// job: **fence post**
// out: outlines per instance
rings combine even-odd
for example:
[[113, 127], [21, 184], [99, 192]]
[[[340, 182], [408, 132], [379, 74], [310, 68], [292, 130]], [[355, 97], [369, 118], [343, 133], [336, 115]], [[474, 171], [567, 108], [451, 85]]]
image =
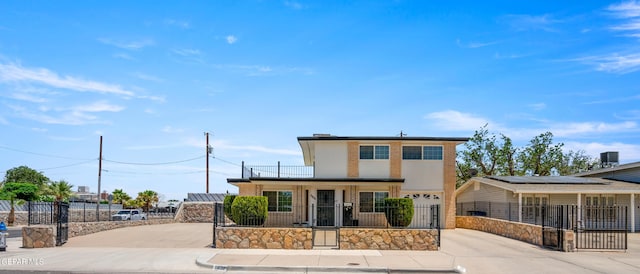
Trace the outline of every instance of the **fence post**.
[[32, 225], [31, 224], [31, 214], [32, 216], [31, 207], [31, 201], [28, 201], [27, 205], [28, 207], [28, 226]]
[[211, 247], [214, 248], [216, 248], [216, 240], [217, 242], [216, 235], [216, 230], [218, 219], [217, 220], [218, 214], [218, 208], [217, 203], [213, 203], [214, 208], [213, 221], [213, 242]]
[[281, 171], [280, 161], [278, 161], [277, 164], [277, 178], [280, 178], [280, 169]]

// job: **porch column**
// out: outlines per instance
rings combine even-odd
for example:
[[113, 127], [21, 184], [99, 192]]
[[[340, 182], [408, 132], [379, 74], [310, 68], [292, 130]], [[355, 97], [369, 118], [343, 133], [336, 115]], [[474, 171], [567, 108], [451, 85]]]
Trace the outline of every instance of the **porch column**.
[[631, 232], [634, 233], [635, 231], [635, 193], [631, 193], [630, 196], [630, 218]]
[[581, 197], [582, 197], [581, 193], [578, 193], [577, 196], [577, 225], [580, 225], [582, 222], [582, 202]]
[[518, 222], [522, 223], [522, 193], [518, 193]]

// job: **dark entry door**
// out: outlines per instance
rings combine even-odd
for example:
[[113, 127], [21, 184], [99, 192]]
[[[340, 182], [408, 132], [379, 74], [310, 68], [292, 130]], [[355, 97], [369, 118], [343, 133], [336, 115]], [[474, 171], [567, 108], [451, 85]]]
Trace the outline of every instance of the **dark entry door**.
[[335, 202], [334, 198], [335, 192], [334, 190], [317, 190], [318, 199], [318, 203], [317, 214], [318, 218], [317, 222], [317, 226], [335, 226]]

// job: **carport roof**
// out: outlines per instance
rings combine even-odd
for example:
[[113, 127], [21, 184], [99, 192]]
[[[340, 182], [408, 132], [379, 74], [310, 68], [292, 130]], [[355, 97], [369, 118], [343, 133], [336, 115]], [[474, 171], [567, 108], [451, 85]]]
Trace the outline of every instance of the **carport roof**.
[[[471, 179], [457, 190], [456, 193], [460, 193], [477, 182], [489, 185], [517, 193], [540, 193], [575, 194], [579, 193], [588, 194], [640, 194], [640, 184], [629, 183], [625, 182], [596, 178], [589, 178], [588, 182], [575, 181], [572, 176], [539, 176], [534, 183], [514, 183], [503, 180], [499, 180], [492, 177], [475, 177]], [[542, 183], [546, 178], [556, 183]], [[514, 181], [522, 180], [526, 182], [528, 178], [514, 179]], [[561, 179], [564, 177], [572, 177], [571, 179], [565, 178], [566, 180]]]

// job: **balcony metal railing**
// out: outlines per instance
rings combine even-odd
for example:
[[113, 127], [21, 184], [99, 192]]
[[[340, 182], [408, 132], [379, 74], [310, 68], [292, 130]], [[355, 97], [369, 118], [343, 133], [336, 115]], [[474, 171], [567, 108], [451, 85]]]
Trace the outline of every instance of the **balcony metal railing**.
[[278, 161], [277, 165], [245, 165], [244, 160], [242, 163], [242, 177], [243, 179], [259, 177], [268, 178], [314, 178], [314, 166], [308, 166], [283, 165]]

